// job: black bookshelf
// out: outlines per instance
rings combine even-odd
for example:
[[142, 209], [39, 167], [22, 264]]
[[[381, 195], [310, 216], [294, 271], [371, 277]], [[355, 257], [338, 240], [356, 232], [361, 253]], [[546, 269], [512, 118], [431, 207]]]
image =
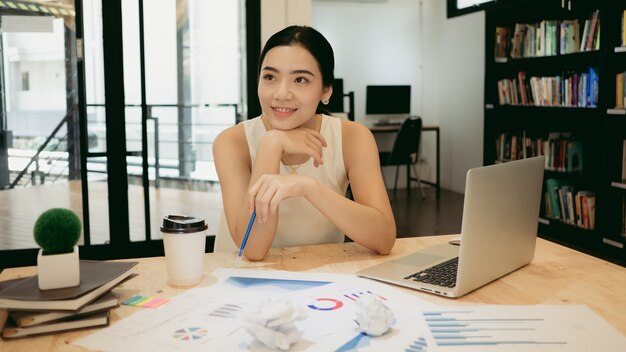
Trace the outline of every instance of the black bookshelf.
[[[593, 228], [583, 228], [582, 215], [573, 221], [549, 216], [545, 196], [543, 197], [538, 232], [541, 237], [626, 267], [626, 180], [622, 180], [623, 144], [626, 139], [626, 111], [622, 108], [616, 109], [616, 74], [626, 71], [626, 49], [621, 47], [622, 16], [626, 3], [612, 0], [572, 0], [570, 8], [560, 0], [528, 0], [511, 3], [506, 6], [496, 6], [486, 11], [486, 31], [484, 150], [483, 156], [485, 165], [506, 162], [498, 152], [502, 149], [498, 139], [502, 134], [523, 135], [531, 139], [548, 139], [551, 133], [564, 132], [569, 136], [567, 142], [576, 141], [583, 145], [582, 157], [583, 168], [574, 172], [546, 170], [544, 175], [544, 192], [548, 192], [545, 180], [554, 179], [573, 187], [575, 191], [583, 190], [595, 197], [595, 223]], [[597, 48], [592, 38], [593, 47], [586, 51], [546, 56], [511, 57], [510, 46], [506, 50], [506, 57], [496, 57], [496, 28], [508, 27], [512, 45], [516, 24], [533, 24], [556, 19], [558, 32], [562, 21], [578, 21], [581, 40], [583, 35], [585, 20], [592, 19], [596, 10], [601, 28]], [[558, 102], [552, 106], [537, 106], [526, 96], [523, 104], [521, 96], [524, 84], [519, 85], [519, 72], [524, 72], [524, 78], [561, 76], [559, 82], [574, 75], [591, 74], [590, 67], [597, 76], [597, 98], [594, 105], [564, 107]], [[499, 83], [502, 79], [517, 82], [517, 102], [504, 101]], [[524, 89], [525, 94], [532, 94], [533, 89]]]

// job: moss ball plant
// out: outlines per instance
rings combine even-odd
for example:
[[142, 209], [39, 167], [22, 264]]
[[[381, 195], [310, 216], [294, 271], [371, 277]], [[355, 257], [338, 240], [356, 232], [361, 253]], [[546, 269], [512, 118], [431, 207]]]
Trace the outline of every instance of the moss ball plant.
[[44, 255], [67, 253], [72, 252], [80, 237], [82, 229], [81, 221], [75, 213], [68, 209], [60, 208], [54, 208], [46, 211], [40, 215], [35, 224], [34, 231], [34, 238], [36, 242], [43, 250]]

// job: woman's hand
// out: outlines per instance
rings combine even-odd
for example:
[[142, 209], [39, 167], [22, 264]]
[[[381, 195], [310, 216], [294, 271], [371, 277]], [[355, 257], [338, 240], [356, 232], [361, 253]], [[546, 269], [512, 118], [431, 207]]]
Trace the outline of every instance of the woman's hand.
[[251, 214], [256, 208], [256, 219], [261, 223], [266, 222], [270, 216], [276, 214], [280, 202], [285, 199], [305, 196], [308, 191], [315, 185], [315, 181], [308, 177], [297, 175], [288, 175], [264, 174], [248, 189], [248, 209]]
[[271, 130], [262, 138], [265, 140], [270, 140], [275, 141], [281, 145], [283, 153], [288, 154], [303, 154], [311, 156], [314, 160], [314, 166], [317, 167], [322, 164], [322, 149], [327, 146], [326, 140], [320, 133], [312, 129], [301, 127], [295, 129], [286, 131], [278, 130]]

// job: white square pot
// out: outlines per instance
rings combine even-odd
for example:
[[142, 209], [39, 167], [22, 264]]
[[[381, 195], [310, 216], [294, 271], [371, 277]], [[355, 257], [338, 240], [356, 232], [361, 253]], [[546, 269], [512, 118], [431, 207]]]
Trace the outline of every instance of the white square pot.
[[73, 252], [61, 254], [47, 255], [42, 255], [43, 249], [40, 249], [37, 257], [38, 273], [38, 284], [40, 290], [45, 290], [69, 287], [74, 287], [80, 285], [80, 271], [78, 250], [78, 246], [74, 246]]

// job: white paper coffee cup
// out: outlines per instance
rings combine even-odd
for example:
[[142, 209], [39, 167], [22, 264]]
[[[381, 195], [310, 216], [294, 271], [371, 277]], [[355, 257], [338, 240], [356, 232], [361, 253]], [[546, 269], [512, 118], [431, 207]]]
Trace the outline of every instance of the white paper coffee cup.
[[169, 284], [173, 286], [191, 286], [196, 284], [201, 281], [204, 269], [204, 261], [206, 234], [208, 227], [203, 219], [193, 217], [178, 215], [169, 215], [163, 218], [163, 223], [161, 230], [163, 237], [166, 263], [169, 280]]

